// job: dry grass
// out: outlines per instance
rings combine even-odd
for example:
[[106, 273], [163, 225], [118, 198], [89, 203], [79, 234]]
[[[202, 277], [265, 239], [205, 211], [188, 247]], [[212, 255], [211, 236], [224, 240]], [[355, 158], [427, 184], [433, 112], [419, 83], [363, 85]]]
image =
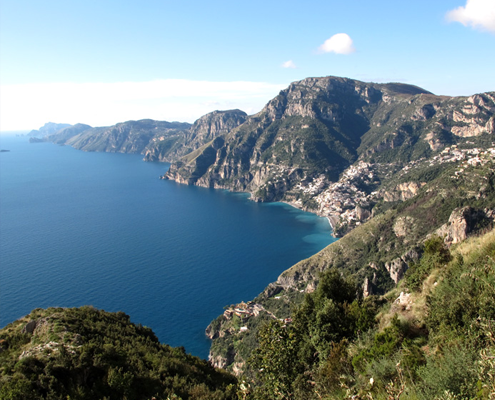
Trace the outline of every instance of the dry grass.
[[482, 235], [470, 237], [465, 241], [457, 245], [451, 249], [452, 254], [453, 252], [454, 257], [458, 254], [463, 257], [465, 262], [469, 262], [475, 259], [479, 258], [479, 254], [482, 249], [485, 249], [491, 246], [495, 249], [495, 230], [492, 230]]

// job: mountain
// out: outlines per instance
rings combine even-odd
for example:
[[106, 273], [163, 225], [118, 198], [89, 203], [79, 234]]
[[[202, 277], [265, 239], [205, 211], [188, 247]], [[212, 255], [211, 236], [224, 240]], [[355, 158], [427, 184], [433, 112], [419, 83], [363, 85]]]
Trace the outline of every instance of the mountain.
[[48, 135], [53, 134], [63, 129], [72, 126], [69, 124], [47, 122], [49, 123], [45, 123], [43, 127], [42, 127], [38, 130], [33, 130], [28, 133], [27, 136], [32, 137], [42, 138]]
[[99, 127], [93, 128], [87, 125], [81, 124], [74, 125], [45, 136], [41, 141], [48, 141], [59, 144], [65, 144], [84, 151], [118, 152], [143, 154], [146, 161], [162, 161], [166, 162], [176, 160], [200, 148], [218, 136], [223, 135], [244, 122], [248, 116], [241, 110], [229, 110], [227, 111], [215, 111], [200, 118], [192, 125], [187, 123], [158, 121], [147, 119], [143, 120], [122, 122], [110, 127]]
[[235, 399], [236, 378], [222, 371], [216, 370], [205, 361], [186, 354], [183, 348], [174, 348], [160, 343], [151, 329], [131, 323], [129, 317], [122, 312], [110, 313], [90, 307], [75, 308], [60, 308], [38, 309], [0, 330], [0, 399], [93, 399], [114, 398], [141, 399], [145, 400], [174, 398], [191, 399]]
[[[250, 386], [250, 399], [292, 399], [296, 400], [337, 399], [459, 399], [464, 398], [493, 400], [495, 393], [494, 365], [495, 341], [493, 290], [495, 283], [495, 264], [493, 259], [495, 246], [495, 231], [491, 230], [449, 248], [440, 237], [432, 237], [424, 243], [422, 256], [411, 268], [397, 287], [384, 295], [363, 297], [352, 277], [345, 276], [335, 267], [323, 273], [316, 289], [304, 297], [288, 318], [282, 321], [272, 318], [259, 328], [257, 336], [258, 346], [251, 352], [244, 378]], [[239, 348], [250, 344], [246, 336], [235, 339]], [[240, 317], [234, 314], [230, 318], [241, 324]], [[283, 293], [277, 301], [283, 302]]]
[[240, 110], [228, 110], [226, 111], [216, 111], [207, 114], [200, 118], [192, 125], [188, 131], [184, 131], [184, 135], [177, 140], [173, 140], [168, 138], [158, 138], [146, 148], [144, 160], [148, 161], [165, 161], [176, 160], [196, 150], [214, 139], [218, 136], [223, 135], [245, 122], [247, 114]]
[[124, 153], [142, 153], [151, 140], [158, 137], [174, 137], [183, 130], [188, 129], [190, 125], [185, 123], [158, 121], [146, 119], [144, 120], [123, 122], [110, 127], [99, 127], [86, 130], [68, 139], [65, 143], [77, 149], [85, 151], [119, 152]]
[[259, 328], [274, 319], [287, 319], [302, 303], [305, 295], [317, 290], [321, 278], [328, 270], [335, 268], [355, 280], [365, 295], [382, 295], [397, 286], [410, 268], [421, 260], [426, 240], [439, 235], [449, 248], [492, 226], [495, 215], [495, 146], [493, 142], [495, 105], [495, 92], [463, 97], [436, 96], [420, 88], [401, 84], [371, 84], [343, 78], [307, 78], [292, 84], [257, 114], [248, 118], [245, 123], [172, 165], [166, 177], [184, 183], [252, 192], [254, 200], [266, 201], [281, 200], [328, 217], [336, 235], [343, 237], [314, 256], [291, 267], [252, 301], [229, 309], [210, 324], [206, 334], [213, 340], [209, 358], [216, 366], [227, 368], [237, 374], [252, 373], [246, 362], [257, 347]]
[[[254, 200], [269, 201], [307, 202], [302, 188], [323, 179], [323, 186], [336, 181], [343, 171], [358, 160], [383, 163], [390, 161], [408, 162], [429, 156], [449, 145], [464, 141], [468, 137], [479, 136], [484, 132], [493, 133], [495, 129], [493, 116], [494, 94], [488, 93], [467, 98], [440, 97], [418, 87], [402, 84], [375, 84], [337, 77], [307, 79], [293, 83], [267, 104], [261, 112], [248, 118], [245, 123], [186, 158], [172, 165], [165, 177], [180, 182], [202, 186], [252, 192]], [[304, 204], [309, 209], [315, 208]]]

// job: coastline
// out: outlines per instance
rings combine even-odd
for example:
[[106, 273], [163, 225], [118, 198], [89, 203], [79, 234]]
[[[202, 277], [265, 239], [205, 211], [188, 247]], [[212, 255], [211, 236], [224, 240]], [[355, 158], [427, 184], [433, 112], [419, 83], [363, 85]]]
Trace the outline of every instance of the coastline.
[[[335, 228], [338, 222], [338, 216], [334, 215], [330, 215], [324, 216], [319, 214], [319, 213], [307, 210], [304, 209], [299, 207], [294, 203], [286, 201], [278, 201], [279, 203], [283, 203], [293, 207], [299, 210], [311, 213], [317, 216], [322, 218], [326, 218], [329, 224], [331, 229], [331, 233], [330, 235], [335, 238], [337, 238], [337, 236], [335, 236]], [[252, 192], [251, 195], [252, 197]]]

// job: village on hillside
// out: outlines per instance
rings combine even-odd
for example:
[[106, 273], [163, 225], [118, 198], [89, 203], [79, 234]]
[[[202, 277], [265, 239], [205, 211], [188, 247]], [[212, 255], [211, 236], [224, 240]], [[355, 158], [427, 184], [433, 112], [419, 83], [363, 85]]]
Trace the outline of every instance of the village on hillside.
[[[308, 183], [301, 183], [296, 186], [295, 190], [303, 194], [312, 196], [318, 204], [317, 214], [327, 218], [334, 229], [339, 225], [356, 226], [367, 220], [371, 215], [369, 204], [380, 200], [389, 201], [406, 200], [414, 196], [423, 184], [419, 182], [411, 182], [407, 184], [398, 185], [392, 190], [366, 191], [367, 188], [372, 188], [379, 183], [379, 174], [384, 174], [387, 169], [392, 170], [397, 166], [393, 164], [375, 164], [361, 161], [343, 172], [338, 182], [330, 183], [323, 174]], [[452, 178], [458, 178], [468, 166], [481, 166], [491, 161], [495, 161], [495, 143], [491, 143], [493, 147], [486, 149], [473, 148], [469, 149], [461, 149], [456, 145], [447, 147], [439, 154], [430, 159], [423, 158], [407, 163], [398, 173], [399, 178], [416, 169], [448, 163], [458, 163], [459, 167]], [[302, 208], [302, 200], [296, 200], [294, 205]]]

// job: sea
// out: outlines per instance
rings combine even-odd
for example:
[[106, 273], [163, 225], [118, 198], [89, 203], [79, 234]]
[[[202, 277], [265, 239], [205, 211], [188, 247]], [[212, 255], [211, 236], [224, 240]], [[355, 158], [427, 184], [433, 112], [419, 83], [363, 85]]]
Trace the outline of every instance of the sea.
[[174, 346], [183, 346], [188, 353], [207, 359], [210, 343], [204, 332], [209, 323], [224, 311], [225, 306], [253, 299], [284, 270], [319, 251], [335, 240], [327, 220], [282, 203], [257, 203], [249, 200], [248, 194], [183, 185], [160, 179], [170, 164], [142, 161], [142, 155], [113, 153], [90, 153], [50, 143], [29, 143], [28, 138], [2, 134], [0, 142], [0, 157], [0, 328], [38, 308], [91, 306], [108, 311], [122, 311], [131, 316], [131, 321], [152, 328], [161, 342]]

